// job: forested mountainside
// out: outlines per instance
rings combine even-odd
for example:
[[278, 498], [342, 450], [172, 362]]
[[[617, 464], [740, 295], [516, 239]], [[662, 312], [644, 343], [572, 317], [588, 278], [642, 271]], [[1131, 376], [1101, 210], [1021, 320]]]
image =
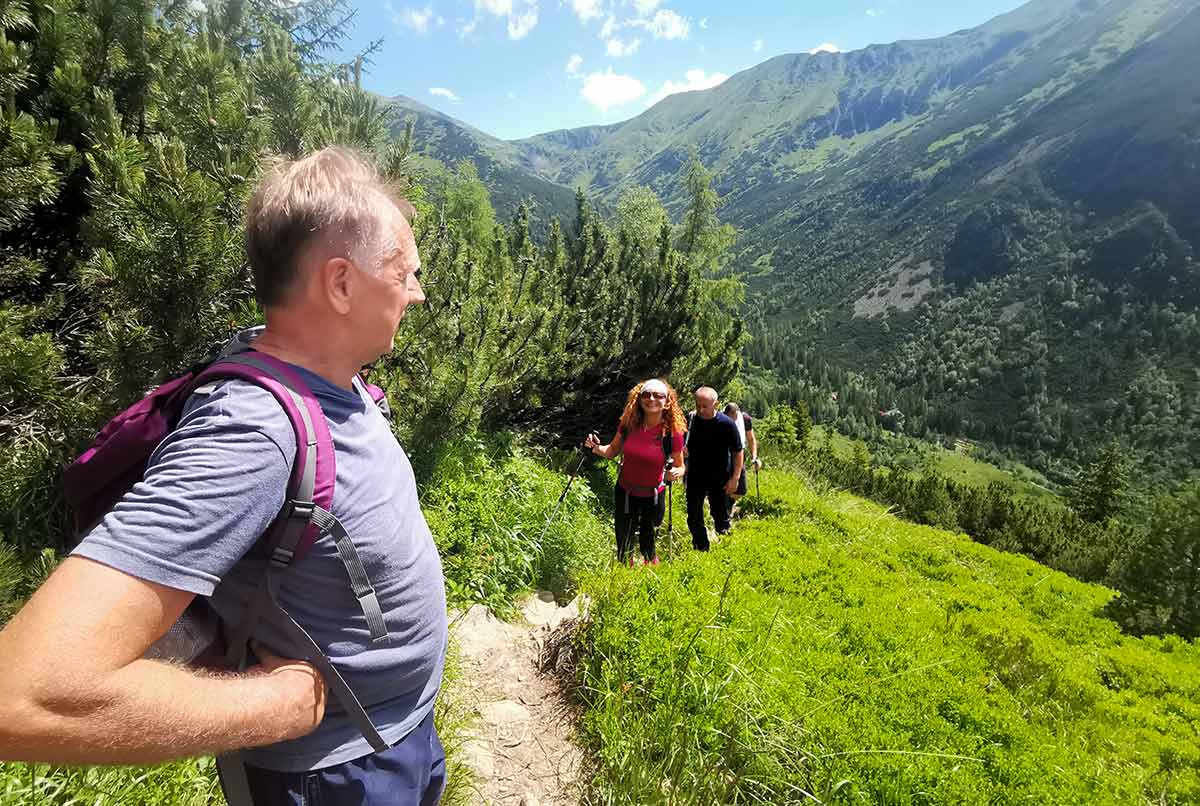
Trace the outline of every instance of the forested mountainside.
[[430, 152], [445, 159], [475, 158], [494, 193], [526, 193], [559, 210], [557, 186], [579, 187], [606, 203], [637, 184], [650, 185], [678, 212], [677, 174], [693, 149], [716, 174], [724, 218], [740, 230], [733, 269], [746, 275], [752, 290], [746, 314], [757, 336], [749, 358], [772, 373], [760, 376], [748, 396], [755, 402], [827, 395], [831, 376], [864, 391], [856, 408], [838, 404], [830, 414], [854, 433], [878, 426], [878, 410], [903, 409], [908, 430], [972, 436], [1016, 448], [1045, 469], [1061, 456], [1071, 464], [1086, 459], [1099, 431], [1112, 432], [1137, 453], [1177, 476], [1191, 466], [1198, 442], [1200, 265], [1194, 256], [1200, 243], [1200, 61], [1200, 6], [1191, 0], [1036, 0], [976, 28], [938, 39], [871, 46], [857, 52], [783, 55], [735, 75], [716, 88], [670, 96], [631, 120], [503, 142], [442, 119], [444, 135], [426, 138]]

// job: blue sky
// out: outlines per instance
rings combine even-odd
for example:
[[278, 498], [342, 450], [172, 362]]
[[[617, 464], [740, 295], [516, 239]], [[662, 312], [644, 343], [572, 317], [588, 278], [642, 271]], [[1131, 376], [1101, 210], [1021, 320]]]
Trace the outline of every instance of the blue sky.
[[778, 55], [821, 49], [855, 50], [874, 43], [942, 36], [962, 28], [973, 27], [1021, 5], [1021, 0], [650, 0], [354, 0], [358, 13], [354, 34], [346, 49], [349, 54], [374, 38], [384, 37], [384, 45], [363, 81], [366, 88], [384, 95], [405, 94], [498, 137], [513, 139], [555, 129], [614, 122], [635, 116], [668, 92], [712, 86], [732, 74]]

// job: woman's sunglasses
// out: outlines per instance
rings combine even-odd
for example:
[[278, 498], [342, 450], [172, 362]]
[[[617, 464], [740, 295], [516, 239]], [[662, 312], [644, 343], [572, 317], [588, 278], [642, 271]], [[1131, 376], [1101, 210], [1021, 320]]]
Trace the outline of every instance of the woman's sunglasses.
[[644, 399], [648, 399], [650, 398], [664, 400], [667, 398], [667, 394], [662, 392], [654, 391], [642, 391], [639, 396]]

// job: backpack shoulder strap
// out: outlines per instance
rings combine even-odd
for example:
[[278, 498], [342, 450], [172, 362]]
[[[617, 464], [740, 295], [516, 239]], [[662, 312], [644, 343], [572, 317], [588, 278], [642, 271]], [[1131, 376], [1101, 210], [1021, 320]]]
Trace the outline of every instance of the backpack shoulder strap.
[[283, 362], [261, 352], [242, 352], [218, 362], [200, 374], [199, 382], [214, 376], [243, 378], [268, 389], [281, 404], [295, 431], [298, 451], [285, 505], [266, 537], [271, 566], [283, 570], [307, 553], [321, 533], [330, 535], [349, 579], [350, 585], [363, 613], [372, 642], [387, 638], [387, 629], [378, 598], [348, 532], [331, 511], [336, 473], [336, 455], [328, 425], [318, 401], [303, 380]]
[[332, 504], [336, 474], [336, 458], [329, 429], [319, 402], [301, 378], [281, 361], [262, 352], [242, 352], [218, 360], [196, 376], [197, 386], [216, 379], [237, 378], [256, 384], [272, 393], [288, 418], [296, 437], [297, 453], [284, 508], [268, 537], [274, 561], [286, 565], [307, 553], [321, 530], [312, 521], [313, 506], [329, 510]]
[[329, 510], [332, 501], [335, 475], [335, 453], [327, 423], [318, 401], [303, 380], [281, 361], [263, 353], [245, 351], [219, 360], [197, 376], [198, 385], [215, 378], [241, 378], [269, 390], [281, 405], [295, 429], [298, 451], [285, 505], [267, 537], [271, 555], [260, 589], [253, 595], [242, 620], [230, 635], [225, 659], [236, 668], [244, 668], [248, 640], [266, 611], [273, 610], [311, 663], [318, 666], [339, 703], [377, 752], [388, 747], [342, 675], [306, 631], [279, 605], [276, 596], [279, 573], [305, 554], [321, 533], [331, 533], [374, 642], [388, 638], [380, 604], [345, 528]]
[[386, 394], [382, 388], [368, 382], [360, 375], [354, 375], [353, 382], [359, 390], [360, 394], [374, 403], [389, 422], [392, 420], [392, 412]]

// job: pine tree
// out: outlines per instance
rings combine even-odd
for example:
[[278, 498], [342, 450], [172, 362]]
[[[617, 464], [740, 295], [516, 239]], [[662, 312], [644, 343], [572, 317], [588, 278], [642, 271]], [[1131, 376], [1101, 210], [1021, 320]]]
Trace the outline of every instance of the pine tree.
[[1073, 509], [1085, 520], [1095, 523], [1102, 523], [1121, 513], [1128, 484], [1128, 463], [1118, 442], [1114, 439], [1108, 443], [1095, 460], [1085, 467], [1067, 493], [1067, 499]]
[[806, 449], [813, 429], [813, 423], [807, 402], [803, 400], [798, 400], [794, 408], [794, 417], [795, 423], [796, 439], [802, 449]]
[[1115, 575], [1115, 582], [1122, 594], [1109, 604], [1109, 611], [1129, 629], [1137, 633], [1173, 632], [1191, 639], [1200, 637], [1200, 482], [1194, 482], [1177, 495], [1160, 497], [1156, 502], [1148, 528], [1128, 546]]
[[238, 324], [257, 320], [240, 246], [242, 206], [265, 154], [291, 153], [338, 138], [373, 149], [382, 145], [383, 113], [359, 89], [336, 79], [337, 67], [319, 63], [317, 40], [336, 45], [346, 33], [345, 0], [324, 0], [284, 6], [215, 0], [202, 6], [158, 0], [111, 0], [100, 7], [61, 0], [0, 0], [0, 164], [6, 180], [0, 188], [0, 445], [7, 460], [0, 471], [0, 532], [28, 554], [41, 546], [61, 546], [68, 529], [58, 489], [59, 472], [103, 420], [158, 381], [199, 357]]

